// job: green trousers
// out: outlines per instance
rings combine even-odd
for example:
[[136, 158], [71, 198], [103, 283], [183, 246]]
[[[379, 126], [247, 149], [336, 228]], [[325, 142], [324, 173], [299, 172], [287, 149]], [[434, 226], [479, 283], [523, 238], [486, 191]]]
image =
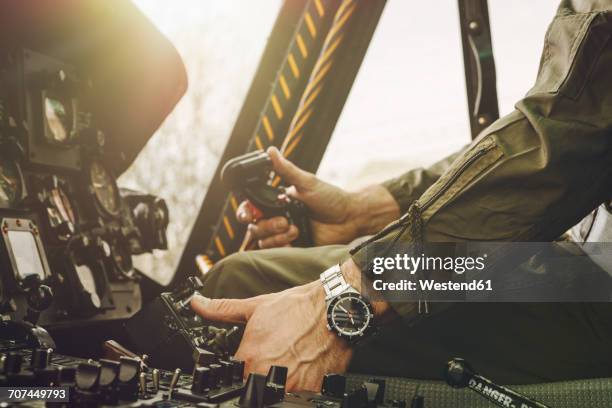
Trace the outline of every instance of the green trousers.
[[[612, 305], [607, 303], [593, 304], [559, 304], [555, 303], [525, 304], [498, 303], [488, 304], [462, 303], [422, 321], [412, 328], [400, 321], [383, 329], [369, 341], [356, 349], [350, 368], [352, 372], [422, 379], [441, 379], [445, 363], [452, 357], [464, 357], [480, 372], [496, 381], [508, 384], [523, 384], [571, 379], [605, 377], [612, 376]], [[349, 247], [338, 245], [305, 249], [297, 248], [283, 248], [246, 252], [232, 255], [217, 264], [205, 277], [203, 295], [214, 298], [244, 298], [277, 291], [316, 280], [322, 270], [347, 257]]]

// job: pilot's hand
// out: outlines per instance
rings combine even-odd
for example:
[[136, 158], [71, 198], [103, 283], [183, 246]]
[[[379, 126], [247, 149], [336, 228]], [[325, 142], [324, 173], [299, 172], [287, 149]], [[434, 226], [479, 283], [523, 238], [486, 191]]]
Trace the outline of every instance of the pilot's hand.
[[[278, 149], [272, 147], [267, 150], [275, 171], [287, 184], [293, 186], [288, 189], [287, 194], [305, 204], [309, 211], [314, 242], [316, 246], [332, 244], [348, 243], [358, 236], [358, 219], [357, 212], [358, 200], [352, 194], [319, 179], [313, 174], [299, 168], [282, 156]], [[275, 217], [259, 220], [256, 224], [252, 224], [253, 216], [246, 202], [242, 202], [237, 211], [237, 219], [244, 223], [250, 223], [249, 228], [260, 248], [266, 248], [286, 246], [298, 237], [300, 232], [295, 225], [290, 225], [285, 217]]]
[[[319, 391], [325, 373], [342, 373], [346, 371], [353, 352], [346, 342], [326, 328], [326, 309], [324, 288], [319, 280], [308, 284], [292, 288], [281, 292], [259, 296], [247, 299], [209, 299], [199, 296], [193, 298], [191, 304], [194, 311], [206, 320], [239, 323], [246, 323], [244, 334], [235, 358], [245, 361], [245, 375], [251, 372], [266, 374], [271, 365], [286, 366], [289, 373], [287, 384], [288, 390], [292, 391], [302, 390]], [[346, 281], [357, 290], [362, 291], [362, 279], [360, 270], [350, 258], [341, 266]], [[388, 302], [378, 300], [372, 302], [375, 317], [380, 324], [394, 317]]]

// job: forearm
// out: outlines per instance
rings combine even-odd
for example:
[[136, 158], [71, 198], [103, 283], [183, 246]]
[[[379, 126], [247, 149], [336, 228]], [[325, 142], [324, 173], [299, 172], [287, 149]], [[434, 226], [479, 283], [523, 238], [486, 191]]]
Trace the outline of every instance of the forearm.
[[356, 237], [375, 234], [386, 225], [396, 219], [400, 216], [400, 208], [397, 202], [387, 189], [380, 185], [372, 185], [356, 192], [349, 193], [350, 197], [351, 208], [349, 212], [350, 219], [354, 226]]
[[407, 210], [408, 206], [433, 184], [458, 156], [463, 149], [444, 158], [427, 168], [419, 168], [413, 169], [396, 178], [379, 185], [372, 185], [358, 191], [349, 193], [351, 206], [349, 213], [349, 218], [354, 223], [355, 237], [375, 234], [387, 225], [397, 219]]

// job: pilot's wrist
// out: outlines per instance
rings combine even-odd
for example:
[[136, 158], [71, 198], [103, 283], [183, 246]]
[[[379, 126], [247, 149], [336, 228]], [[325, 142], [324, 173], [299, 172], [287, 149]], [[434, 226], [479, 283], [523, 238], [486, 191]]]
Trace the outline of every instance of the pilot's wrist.
[[395, 315], [388, 301], [380, 297], [374, 297], [370, 292], [372, 286], [371, 285], [367, 277], [364, 276], [355, 262], [350, 258], [341, 264], [341, 270], [346, 282], [371, 302], [375, 316], [380, 324], [392, 319]]

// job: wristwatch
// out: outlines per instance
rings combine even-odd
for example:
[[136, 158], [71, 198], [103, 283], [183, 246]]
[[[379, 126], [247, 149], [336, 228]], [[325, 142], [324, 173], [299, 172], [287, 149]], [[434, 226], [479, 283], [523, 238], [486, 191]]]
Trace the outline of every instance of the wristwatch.
[[374, 316], [372, 306], [369, 301], [365, 298], [354, 288], [346, 282], [343, 276], [340, 265], [337, 264], [324, 271], [320, 276], [326, 295], [325, 299], [327, 307], [327, 326], [330, 331], [334, 332], [340, 337], [346, 340], [349, 344], [353, 344], [363, 339], [373, 331], [373, 322]]

